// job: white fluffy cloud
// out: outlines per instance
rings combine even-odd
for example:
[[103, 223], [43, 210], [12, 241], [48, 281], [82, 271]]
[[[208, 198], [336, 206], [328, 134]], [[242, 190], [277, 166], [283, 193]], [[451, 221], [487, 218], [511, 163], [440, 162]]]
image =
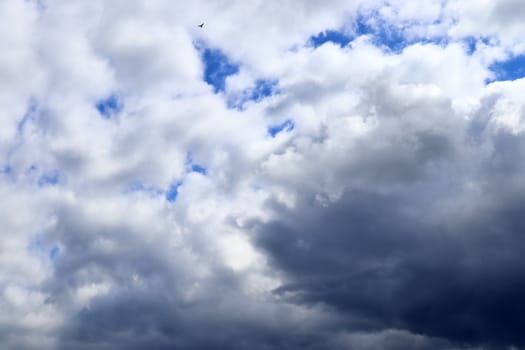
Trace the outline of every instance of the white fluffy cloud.
[[[0, 342], [5, 349], [121, 349], [146, 348], [321, 349], [332, 348], [441, 349], [468, 346], [525, 346], [525, 340], [511, 327], [506, 332], [495, 326], [491, 307], [509, 308], [501, 299], [521, 270], [516, 250], [523, 240], [514, 234], [523, 225], [516, 213], [522, 193], [523, 81], [492, 82], [491, 63], [522, 52], [521, 2], [426, 1], [408, 4], [402, 1], [175, 1], [39, 1], [5, 0], [0, 3], [0, 232]], [[444, 252], [458, 265], [456, 299], [448, 281], [432, 291], [413, 292], [413, 304], [396, 299], [412, 281], [424, 283], [423, 270], [438, 284], [449, 264], [437, 255]], [[204, 49], [220, 50], [239, 71], [225, 78], [225, 90], [217, 92], [204, 80], [209, 63], [202, 58]], [[505, 280], [489, 273], [486, 279], [504, 286], [475, 296], [469, 310], [456, 311], [448, 304], [462, 300], [464, 289], [482, 287], [483, 253], [494, 265], [509, 268]], [[348, 46], [333, 42], [313, 46], [311, 38], [329, 29], [349, 38]], [[230, 99], [249, 97], [258, 81], [272, 81], [274, 89], [233, 108]], [[434, 314], [459, 327], [456, 333], [425, 318], [424, 308]], [[487, 243], [499, 232], [507, 255], [492, 251]], [[454, 236], [476, 251], [452, 249]], [[416, 231], [428, 236], [436, 251], [420, 243]], [[461, 317], [477, 317], [480, 323], [455, 323]], [[443, 302], [443, 314], [431, 312], [434, 302]], [[104, 116], [99, 107], [103, 104], [112, 111]], [[387, 48], [394, 37], [399, 49]], [[367, 33], [359, 28], [359, 21], [369, 26]], [[268, 128], [284, 128], [272, 136]], [[352, 288], [372, 294], [369, 299]]]

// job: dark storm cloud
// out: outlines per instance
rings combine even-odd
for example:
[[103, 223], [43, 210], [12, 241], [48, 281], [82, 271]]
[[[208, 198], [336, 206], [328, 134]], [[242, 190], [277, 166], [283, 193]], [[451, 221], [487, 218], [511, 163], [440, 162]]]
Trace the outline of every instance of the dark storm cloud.
[[[144, 236], [154, 237], [153, 241], [170, 240], [166, 231], [159, 232], [118, 220], [95, 224], [94, 217], [101, 216], [72, 205], [64, 205], [57, 213], [57, 224], [49, 237], [60, 241], [65, 253], [56, 259], [55, 274], [42, 286], [49, 296], [47, 302], [61, 309], [66, 321], [58, 336], [58, 349], [198, 349], [326, 349], [332, 346], [324, 326], [313, 320], [311, 327], [306, 324], [298, 328], [288, 313], [288, 306], [273, 298], [255, 302], [243, 292], [240, 277], [221, 263], [213, 250], [208, 247], [197, 226], [192, 228], [192, 235], [182, 243], [158, 245], [145, 243]], [[78, 301], [82, 291], [105, 283], [109, 286], [106, 291], [91, 296], [87, 302]], [[128, 208], [126, 212], [132, 213], [134, 209]]]
[[[305, 284], [317, 289], [318, 296], [301, 297], [301, 303], [319, 298], [340, 282], [336, 276], [349, 273], [342, 270], [337, 257], [349, 242], [345, 237], [326, 236], [322, 243], [326, 254], [320, 262], [310, 258], [297, 261], [297, 254], [293, 253], [295, 242], [282, 242], [283, 255], [290, 255], [289, 265], [296, 264], [296, 273], [320, 276], [301, 281], [294, 287], [285, 287], [272, 298], [256, 301], [244, 294], [238, 276], [220, 263], [199, 236], [198, 227], [193, 227], [192, 238], [178, 246], [146, 244], [144, 236], [160, 235], [155, 241], [164, 237], [165, 233], [152, 231], [118, 220], [95, 223], [92, 218], [101, 215], [66, 204], [57, 213], [57, 224], [51, 237], [60, 241], [64, 252], [57, 257], [54, 275], [43, 286], [49, 297], [47, 302], [60, 308], [67, 319], [60, 332], [57, 348], [62, 349], [194, 349], [352, 349], [358, 347], [364, 349], [384, 348], [393, 349], [409, 348], [425, 350], [442, 349], [449, 342], [395, 331], [377, 334], [356, 335], [344, 333], [349, 329], [373, 331], [384, 328], [375, 319], [361, 317], [331, 317], [325, 320], [315, 312], [303, 322], [294, 321], [287, 299], [286, 290]], [[378, 237], [372, 237], [350, 252], [361, 265], [355, 268], [355, 276], [361, 280], [363, 291], [368, 291], [373, 282], [367, 274], [374, 275], [375, 271], [364, 271], [370, 261], [378, 259], [376, 253], [385, 254], [395, 240], [386, 238], [382, 248], [376, 251]], [[106, 282], [111, 286], [107, 292], [96, 295], [79, 307], [76, 299], [83, 288]], [[332, 213], [326, 208], [329, 218], [311, 216], [312, 231], [325, 220], [332, 220], [338, 225], [344, 222], [341, 217], [345, 213]], [[381, 211], [385, 221], [393, 220], [387, 209], [394, 202], [388, 202]], [[312, 232], [304, 232], [303, 243], [314, 243]], [[371, 293], [368, 306], [382, 300]], [[210, 269], [205, 277], [199, 275], [198, 269]], [[363, 212], [356, 216], [364, 216], [370, 206], [364, 203]], [[133, 208], [124, 210], [133, 216]], [[356, 199], [361, 202], [367, 198], [362, 196]], [[369, 198], [370, 204], [379, 198]], [[342, 308], [352, 308], [351, 302]]]
[[[470, 123], [459, 124], [447, 134], [465, 133], [461, 140], [437, 133], [420, 133], [416, 119], [409, 121], [403, 138], [421, 140], [418, 147], [404, 148], [404, 141], [392, 136], [381, 140], [391, 147], [373, 147], [374, 135], [361, 144], [359, 162], [350, 154], [345, 165], [336, 164], [322, 170], [337, 174], [339, 183], [346, 184], [342, 196], [334, 201], [320, 203], [311, 189], [298, 186], [294, 192], [299, 193], [295, 208], [290, 208], [273, 199], [267, 203], [277, 217], [269, 223], [253, 223], [254, 242], [270, 256], [272, 264], [288, 275], [291, 280], [275, 290], [277, 294], [296, 303], [310, 305], [321, 303], [330, 305], [338, 312], [348, 317], [347, 329], [365, 331], [403, 329], [411, 333], [449, 340], [458, 346], [484, 346], [497, 349], [512, 346], [525, 346], [523, 327], [525, 323], [525, 265], [522, 256], [525, 246], [525, 215], [525, 192], [523, 184], [523, 157], [525, 150], [525, 135], [498, 128], [481, 127], [489, 99]], [[409, 112], [404, 111], [396, 117], [401, 125]], [[357, 187], [354, 182], [356, 177], [362, 179]], [[317, 175], [306, 172], [305, 177]]]
[[299, 334], [292, 329], [285, 329], [278, 322], [274, 325], [254, 319], [247, 315], [243, 305], [231, 305], [226, 308], [221, 307], [219, 300], [200, 301], [196, 305], [180, 306], [172, 298], [167, 298], [153, 291], [145, 295], [121, 295], [96, 302], [90, 309], [83, 310], [74, 321], [72, 328], [65, 334], [62, 349], [145, 349], [268, 349], [319, 349], [326, 348], [326, 340], [319, 335]]

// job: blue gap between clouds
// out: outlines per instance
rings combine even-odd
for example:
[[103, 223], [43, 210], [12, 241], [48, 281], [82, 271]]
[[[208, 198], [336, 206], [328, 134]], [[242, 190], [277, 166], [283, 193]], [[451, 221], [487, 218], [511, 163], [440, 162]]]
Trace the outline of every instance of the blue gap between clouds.
[[489, 45], [490, 43], [490, 39], [486, 37], [480, 37], [468, 36], [462, 40], [463, 42], [466, 46], [466, 51], [468, 55], [471, 55], [475, 53], [478, 49], [478, 45], [481, 43], [485, 45]]
[[207, 170], [204, 166], [197, 164], [193, 163], [193, 159], [192, 154], [191, 152], [188, 152], [186, 156], [185, 163], [186, 172], [193, 172], [205, 175], [207, 174]]
[[447, 40], [444, 38], [416, 38], [410, 41], [405, 37], [403, 27], [398, 27], [390, 24], [384, 20], [376, 13], [368, 15], [359, 15], [353, 23], [354, 33], [346, 33], [342, 31], [334, 30], [327, 30], [310, 37], [309, 42], [314, 48], [316, 48], [328, 42], [344, 47], [360, 36], [367, 35], [371, 36], [371, 42], [378, 47], [385, 49], [389, 51], [398, 53], [408, 46], [415, 43], [426, 43], [443, 44]]
[[229, 59], [221, 50], [204, 47], [196, 47], [200, 50], [202, 59], [204, 66], [204, 81], [213, 87], [215, 93], [221, 92], [225, 90], [225, 83], [228, 76], [236, 74], [239, 72], [239, 65], [232, 62]]
[[276, 135], [284, 131], [287, 132], [291, 132], [295, 127], [295, 125], [293, 121], [289, 119], [287, 119], [282, 123], [278, 125], [268, 127], [268, 135], [269, 133], [271, 137], [276, 137]]
[[102, 117], [106, 119], [110, 119], [113, 115], [117, 114], [123, 110], [124, 106], [122, 99], [116, 94], [113, 94], [108, 97], [100, 101], [96, 104], [96, 108]]
[[57, 259], [60, 252], [59, 245], [55, 244], [50, 247], [49, 243], [43, 234], [37, 234], [32, 238], [27, 247], [29, 251], [40, 255], [46, 254], [49, 261], [54, 263]]
[[174, 181], [176, 182], [172, 183], [166, 192], [165, 197], [168, 202], [173, 202], [177, 199], [178, 195], [179, 187], [183, 184], [182, 181]]
[[495, 81], [506, 81], [519, 79], [525, 77], [525, 54], [523, 54], [514, 56], [507, 60], [493, 63], [489, 68], [495, 75], [493, 79], [485, 81], [488, 83]]
[[164, 195], [165, 199], [169, 202], [175, 202], [178, 196], [178, 192], [179, 188], [184, 182], [177, 180], [171, 184], [167, 190], [163, 190], [153, 186], [148, 186], [141, 181], [137, 181], [128, 186], [126, 192], [142, 192], [148, 194], [152, 196], [159, 196]]
[[40, 176], [37, 182], [38, 186], [42, 187], [50, 185], [52, 186], [57, 185], [60, 181], [60, 173], [56, 170], [52, 170], [54, 171], [45, 172]]
[[364, 35], [371, 35], [373, 44], [379, 47], [385, 47], [394, 52], [400, 52], [410, 43], [405, 39], [402, 28], [400, 28], [390, 25], [378, 16], [358, 16], [358, 17], [355, 23], [356, 31], [359, 36]]
[[390, 25], [376, 15], [365, 16], [360, 14], [353, 23], [354, 33], [347, 33], [335, 30], [327, 30], [311, 37], [309, 42], [316, 48], [328, 42], [344, 47], [361, 35], [370, 35], [374, 44], [379, 47], [385, 47], [392, 51], [400, 51], [409, 44], [404, 36], [401, 28]]
[[153, 196], [160, 195], [164, 192], [163, 191], [153, 186], [148, 186], [142, 182], [140, 181], [136, 181], [129, 185], [127, 189], [128, 192], [144, 192], [153, 195]]
[[475, 38], [471, 37], [468, 37], [464, 39], [464, 41], [467, 47], [467, 54], [470, 55], [474, 54], [474, 53], [477, 49], [477, 41]]
[[280, 91], [278, 87], [278, 80], [271, 80], [259, 79], [255, 81], [255, 82], [253, 87], [246, 89], [239, 95], [234, 95], [229, 97], [228, 102], [228, 108], [234, 108], [239, 110], [243, 110], [246, 103], [250, 101], [259, 102], [265, 98], [275, 95], [279, 95]]
[[318, 33], [317, 35], [311, 36], [309, 40], [315, 49], [316, 48], [328, 42], [332, 43], [337, 44], [341, 47], [344, 47], [356, 38], [345, 34], [345, 33], [333, 30], [328, 30]]
[[28, 107], [26, 112], [23, 117], [17, 125], [17, 131], [19, 134], [22, 133], [24, 128], [29, 121], [34, 121], [36, 118], [38, 114], [38, 104], [36, 100], [37, 99], [31, 98], [28, 103]]
[[[127, 187], [127, 192], [144, 192], [150, 194], [154, 196], [163, 195], [168, 202], [175, 202], [177, 198], [179, 193], [179, 189], [183, 184], [183, 180], [176, 180], [171, 183], [167, 190], [163, 190], [152, 186], [147, 186], [144, 182], [140, 181], [133, 182], [132, 184]], [[188, 152], [186, 156], [185, 163], [185, 169], [186, 173], [197, 173], [206, 176], [207, 174], [207, 168], [199, 164], [194, 163], [191, 152]]]
[[50, 261], [55, 262], [60, 251], [60, 249], [57, 245], [53, 246], [49, 252], [49, 259]]
[[207, 173], [207, 169], [201, 166], [196, 164], [192, 164], [191, 169], [192, 172], [194, 172], [204, 175], [208, 174]]

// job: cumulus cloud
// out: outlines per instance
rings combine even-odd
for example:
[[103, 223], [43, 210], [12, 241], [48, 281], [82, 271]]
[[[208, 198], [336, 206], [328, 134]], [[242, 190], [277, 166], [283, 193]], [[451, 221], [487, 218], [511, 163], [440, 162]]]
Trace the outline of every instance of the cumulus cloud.
[[523, 52], [519, 15], [524, 10], [520, 2], [424, 1], [412, 4], [396, 0], [352, 1], [210, 2], [200, 1], [40, 1], [6, 0], [0, 3], [0, 157], [1, 232], [0, 249], [0, 342], [5, 349], [515, 349], [525, 348], [523, 300], [523, 213], [524, 99], [519, 57]]

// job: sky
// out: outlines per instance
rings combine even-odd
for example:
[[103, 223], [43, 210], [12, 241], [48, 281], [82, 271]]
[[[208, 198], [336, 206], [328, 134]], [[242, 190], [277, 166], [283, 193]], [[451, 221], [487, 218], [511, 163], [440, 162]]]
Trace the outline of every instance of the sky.
[[525, 161], [525, 3], [520, 0], [324, 0], [241, 1], [165, 0], [1, 0], [0, 13], [0, 345], [5, 350], [177, 349], [292, 350], [525, 350], [525, 260]]

